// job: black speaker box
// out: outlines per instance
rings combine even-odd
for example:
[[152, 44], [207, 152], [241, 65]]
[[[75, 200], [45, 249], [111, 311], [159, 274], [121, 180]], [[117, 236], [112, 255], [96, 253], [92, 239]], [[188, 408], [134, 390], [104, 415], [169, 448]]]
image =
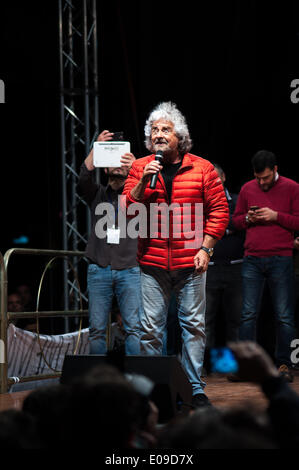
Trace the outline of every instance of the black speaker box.
[[137, 374], [146, 376], [155, 384], [150, 396], [151, 400], [155, 403], [159, 411], [159, 422], [163, 423], [175, 416], [178, 412], [189, 411], [192, 398], [192, 388], [182, 367], [176, 356], [126, 356], [122, 358], [121, 365], [117, 362], [117, 358], [112, 358], [108, 355], [66, 355], [64, 361], [60, 382], [63, 384], [70, 384], [74, 379], [84, 375], [90, 370], [95, 367], [104, 364], [111, 364], [119, 368], [122, 372], [130, 374]]

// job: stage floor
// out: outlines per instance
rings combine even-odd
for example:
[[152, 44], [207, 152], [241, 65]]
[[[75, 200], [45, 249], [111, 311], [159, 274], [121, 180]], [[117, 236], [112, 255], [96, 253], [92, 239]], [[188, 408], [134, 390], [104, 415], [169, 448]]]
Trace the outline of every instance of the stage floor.
[[[267, 400], [264, 396], [258, 385], [244, 382], [240, 383], [233, 383], [228, 381], [225, 376], [219, 375], [212, 375], [214, 376], [205, 377], [204, 380], [207, 385], [205, 389], [205, 392], [214, 406], [219, 408], [236, 407], [245, 405], [247, 407], [251, 404], [255, 407], [262, 409], [265, 409], [267, 405]], [[30, 391], [23, 391], [12, 393], [0, 394], [0, 411], [11, 409], [21, 409], [23, 401]], [[295, 390], [299, 395], [299, 371], [294, 372], [294, 382], [290, 384], [291, 388]]]
[[[219, 408], [230, 407], [240, 407], [244, 406], [248, 407], [251, 403], [255, 408], [264, 409], [268, 406], [268, 400], [264, 395], [259, 385], [254, 384], [247, 382], [241, 382], [237, 383], [229, 382], [226, 377], [219, 375], [211, 376], [204, 379], [207, 385], [205, 389], [205, 392], [214, 406]], [[294, 371], [294, 379], [293, 383], [290, 383], [291, 388], [299, 394], [299, 371]]]

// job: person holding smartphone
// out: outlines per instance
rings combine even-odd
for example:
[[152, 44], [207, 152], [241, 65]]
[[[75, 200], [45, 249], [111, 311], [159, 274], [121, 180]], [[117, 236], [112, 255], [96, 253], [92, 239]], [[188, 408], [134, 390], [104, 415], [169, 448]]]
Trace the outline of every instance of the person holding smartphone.
[[246, 230], [245, 253], [242, 271], [243, 293], [243, 303], [239, 335], [239, 340], [256, 340], [257, 321], [264, 287], [267, 281], [270, 291], [275, 314], [276, 328], [276, 363], [281, 373], [289, 381], [293, 380], [291, 369], [291, 342], [295, 337], [294, 306], [294, 281], [293, 256], [294, 232], [299, 229], [299, 183], [279, 175], [276, 156], [270, 151], [262, 150], [254, 155], [252, 162], [255, 179], [247, 183], [241, 188], [233, 218], [233, 223], [237, 229]]
[[[140, 351], [140, 313], [142, 309], [140, 274], [140, 270], [136, 260], [137, 240], [132, 238], [121, 236], [118, 221], [118, 202], [130, 169], [136, 157], [131, 153], [127, 153], [121, 157], [121, 167], [104, 168], [108, 179], [108, 185], [97, 184], [95, 180], [95, 168], [93, 162], [93, 149], [81, 164], [78, 186], [78, 192], [90, 207], [91, 211], [91, 229], [86, 251], [86, 255], [89, 260], [87, 283], [89, 299], [89, 342], [91, 354], [105, 354], [107, 350], [106, 333], [113, 300], [115, 295], [119, 307], [125, 334], [125, 354], [130, 355], [138, 355]], [[104, 237], [98, 237], [96, 226], [106, 214], [100, 213], [95, 209], [102, 203], [109, 203], [114, 207], [115, 219], [108, 223]], [[123, 135], [116, 135], [108, 130], [104, 130], [97, 136], [97, 141], [119, 140]]]

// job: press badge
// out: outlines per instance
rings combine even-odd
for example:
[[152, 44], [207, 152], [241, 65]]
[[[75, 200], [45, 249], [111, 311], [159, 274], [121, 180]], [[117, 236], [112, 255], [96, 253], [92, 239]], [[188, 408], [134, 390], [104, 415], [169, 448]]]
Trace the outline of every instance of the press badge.
[[119, 244], [120, 242], [120, 228], [115, 228], [114, 224], [112, 227], [113, 228], [108, 228], [107, 231], [107, 243], [110, 244]]

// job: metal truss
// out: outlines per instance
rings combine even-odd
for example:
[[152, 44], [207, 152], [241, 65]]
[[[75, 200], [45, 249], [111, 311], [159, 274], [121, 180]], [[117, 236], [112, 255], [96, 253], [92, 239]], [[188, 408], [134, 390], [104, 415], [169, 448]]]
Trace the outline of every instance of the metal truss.
[[[97, 37], [97, 23], [96, 0], [59, 0], [59, 47], [60, 69], [60, 103], [61, 125], [61, 151], [62, 195], [63, 239], [63, 250], [84, 251], [89, 234], [90, 226], [90, 217], [88, 205], [81, 198], [77, 192], [78, 178], [81, 164], [90, 151], [93, 142], [99, 131]], [[72, 275], [72, 270], [65, 262], [64, 271], [64, 310], [69, 310], [70, 297], [73, 308], [78, 308], [78, 287]], [[74, 259], [74, 266], [77, 270], [77, 261]], [[87, 295], [83, 297], [87, 302]], [[68, 330], [68, 323], [64, 325]]]

